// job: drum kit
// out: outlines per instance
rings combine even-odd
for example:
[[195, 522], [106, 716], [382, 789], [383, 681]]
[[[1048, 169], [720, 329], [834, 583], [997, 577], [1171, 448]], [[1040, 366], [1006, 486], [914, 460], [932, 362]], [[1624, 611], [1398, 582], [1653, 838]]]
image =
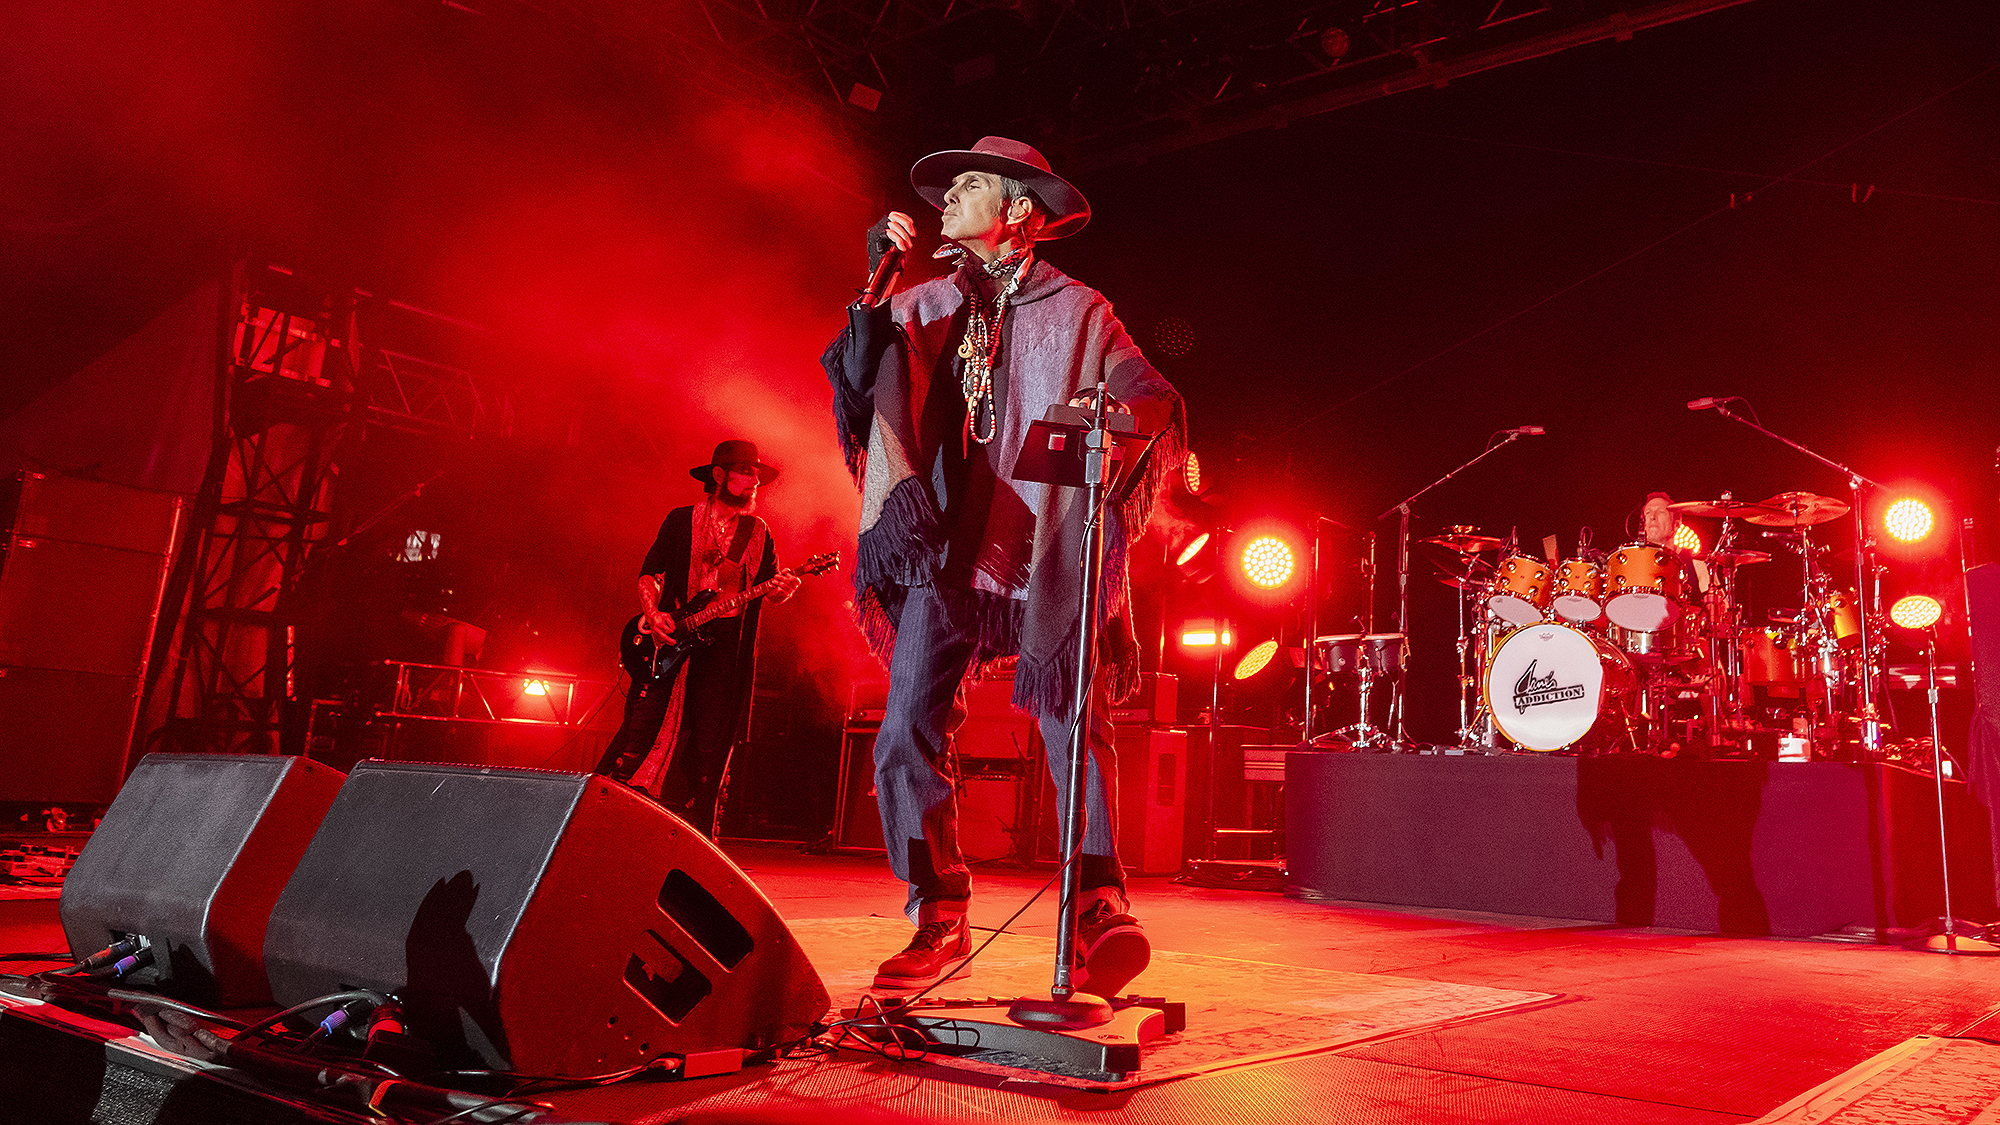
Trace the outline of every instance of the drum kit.
[[[1517, 749], [1542, 752], [1678, 754], [1697, 745], [1710, 753], [1771, 753], [1781, 757], [1830, 756], [1849, 735], [1860, 709], [1860, 662], [1882, 654], [1860, 652], [1861, 624], [1853, 595], [1836, 585], [1823, 563], [1830, 548], [1814, 541], [1812, 528], [1848, 513], [1846, 502], [1805, 492], [1785, 492], [1756, 504], [1729, 499], [1672, 503], [1676, 515], [1720, 519], [1722, 531], [1711, 549], [1697, 550], [1636, 540], [1607, 551], [1591, 547], [1587, 530], [1574, 555], [1559, 558], [1550, 539], [1546, 559], [1521, 552], [1512, 542], [1460, 525], [1423, 542], [1437, 548], [1443, 583], [1459, 589], [1460, 750]], [[1768, 622], [1753, 623], [1738, 590], [1739, 569], [1772, 561], [1772, 553], [1736, 545], [1744, 523], [1760, 526], [1776, 545], [1804, 561], [1799, 608], [1771, 611]], [[1323, 643], [1376, 641], [1370, 638], [1321, 638]], [[1396, 636], [1395, 672], [1401, 672], [1401, 636]]]

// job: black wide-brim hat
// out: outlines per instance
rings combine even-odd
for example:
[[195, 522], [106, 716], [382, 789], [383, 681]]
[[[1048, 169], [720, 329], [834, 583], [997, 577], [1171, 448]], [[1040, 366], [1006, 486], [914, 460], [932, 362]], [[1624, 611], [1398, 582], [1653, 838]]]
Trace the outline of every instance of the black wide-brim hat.
[[710, 471], [715, 467], [720, 466], [733, 469], [755, 467], [761, 484], [769, 484], [779, 476], [779, 468], [760, 461], [757, 448], [753, 442], [742, 440], [726, 440], [716, 446], [710, 462], [690, 469], [690, 475], [705, 484], [713, 483]]
[[945, 206], [945, 194], [957, 176], [968, 171], [987, 172], [1020, 181], [1030, 188], [1048, 211], [1048, 221], [1036, 238], [1043, 241], [1076, 233], [1090, 220], [1091, 208], [1080, 192], [1070, 183], [1052, 172], [1046, 159], [1034, 147], [1005, 138], [990, 136], [981, 139], [969, 150], [945, 150], [923, 157], [911, 168], [911, 182], [917, 193], [941, 211]]

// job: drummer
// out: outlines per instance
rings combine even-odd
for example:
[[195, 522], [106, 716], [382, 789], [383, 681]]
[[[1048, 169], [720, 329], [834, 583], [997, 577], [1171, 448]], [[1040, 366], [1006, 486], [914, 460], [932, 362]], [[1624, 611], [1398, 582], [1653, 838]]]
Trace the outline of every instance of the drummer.
[[1693, 557], [1693, 551], [1677, 543], [1677, 532], [1683, 525], [1678, 513], [1672, 509], [1673, 502], [1669, 493], [1657, 491], [1649, 494], [1641, 510], [1643, 536], [1646, 542], [1668, 549], [1680, 563], [1684, 577], [1691, 571], [1696, 591], [1706, 592], [1709, 585], [1709, 571], [1706, 565]]

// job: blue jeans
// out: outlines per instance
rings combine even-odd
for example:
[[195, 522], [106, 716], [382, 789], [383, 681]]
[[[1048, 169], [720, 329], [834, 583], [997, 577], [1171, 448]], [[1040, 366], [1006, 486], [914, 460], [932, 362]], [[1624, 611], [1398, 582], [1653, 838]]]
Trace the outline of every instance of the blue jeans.
[[[970, 874], [959, 846], [955, 759], [949, 752], [950, 737], [966, 717], [961, 687], [974, 653], [974, 642], [951, 631], [932, 587], [910, 587], [899, 620], [884, 716], [874, 747], [876, 787], [886, 849], [895, 874], [909, 884], [911, 916], [919, 903], [964, 901], [970, 897]], [[1101, 676], [1093, 687], [1085, 795], [1081, 882], [1084, 889], [1125, 886], [1117, 857], [1114, 815], [1116, 770], [1108, 701]], [[1071, 739], [1070, 716], [1045, 713], [1037, 716], [1058, 798], [1057, 807], [1044, 813], [1058, 824], [1067, 801]]]

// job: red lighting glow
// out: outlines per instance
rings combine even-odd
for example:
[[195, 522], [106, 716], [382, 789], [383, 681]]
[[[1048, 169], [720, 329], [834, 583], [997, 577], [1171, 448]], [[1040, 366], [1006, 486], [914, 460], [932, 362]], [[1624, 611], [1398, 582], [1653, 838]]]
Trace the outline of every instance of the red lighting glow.
[[1181, 635], [1181, 644], [1187, 648], [1213, 648], [1219, 644], [1223, 647], [1230, 647], [1233, 643], [1233, 637], [1226, 624], [1218, 628], [1215, 621], [1207, 619], [1193, 619], [1184, 625]]
[[1286, 583], [1294, 573], [1296, 562], [1292, 547], [1280, 538], [1266, 535], [1253, 539], [1243, 549], [1241, 557], [1243, 573], [1254, 585], [1266, 589], [1274, 589]]
[[1255, 646], [1241, 658], [1234, 671], [1233, 678], [1239, 681], [1249, 679], [1264, 669], [1272, 660], [1278, 650], [1278, 642], [1272, 638]]
[[1897, 541], [1908, 543], [1919, 542], [1929, 535], [1935, 524], [1935, 516], [1930, 506], [1920, 499], [1909, 497], [1897, 500], [1888, 506], [1883, 515], [1883, 525], [1886, 532]]
[[1682, 524], [1676, 528], [1674, 535], [1674, 547], [1695, 554], [1701, 553], [1703, 546], [1699, 535], [1689, 526]]
[[1203, 481], [1199, 459], [1193, 451], [1189, 450], [1186, 455], [1183, 467], [1183, 482], [1188, 492], [1192, 495], [1199, 495], [1202, 489]]
[[1176, 560], [1176, 567], [1185, 567], [1196, 558], [1211, 539], [1211, 533], [1203, 532], [1197, 536], [1185, 547]]
[[535, 696], [547, 696], [549, 687], [542, 681], [532, 679], [527, 681], [524, 687], [524, 694]]
[[1942, 617], [1942, 606], [1936, 599], [1923, 595], [1910, 595], [1900, 599], [1890, 608], [1890, 617], [1893, 623], [1906, 629], [1919, 630], [1929, 628]]

